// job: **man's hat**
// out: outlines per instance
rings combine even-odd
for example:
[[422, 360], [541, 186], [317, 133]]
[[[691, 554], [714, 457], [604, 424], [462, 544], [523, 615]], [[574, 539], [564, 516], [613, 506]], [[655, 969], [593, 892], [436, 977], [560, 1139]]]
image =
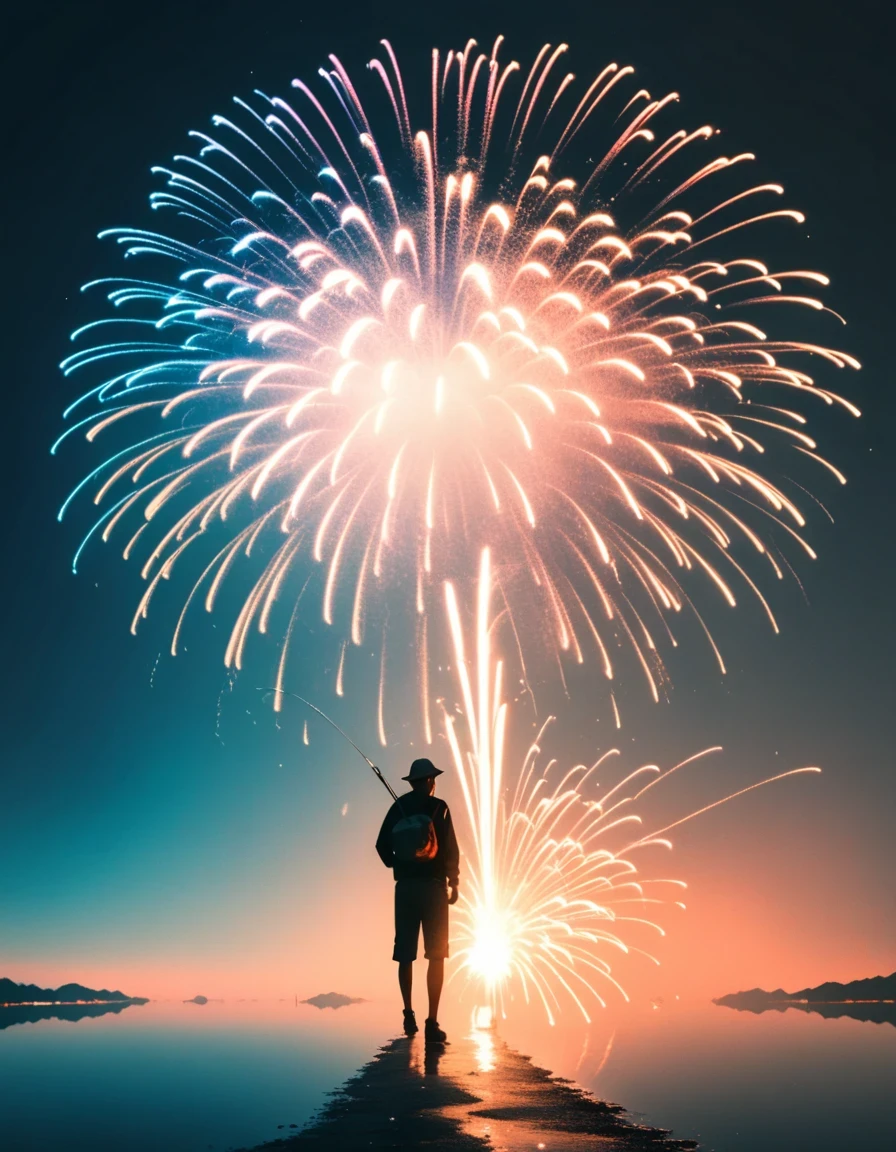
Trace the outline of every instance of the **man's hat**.
[[433, 778], [443, 773], [427, 758], [419, 758], [414, 760], [411, 765], [409, 773], [401, 779], [411, 782], [422, 779]]

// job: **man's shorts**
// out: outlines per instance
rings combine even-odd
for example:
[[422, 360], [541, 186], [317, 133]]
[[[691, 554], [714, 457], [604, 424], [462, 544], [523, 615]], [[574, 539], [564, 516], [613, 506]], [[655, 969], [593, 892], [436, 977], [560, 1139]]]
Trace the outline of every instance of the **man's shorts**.
[[426, 959], [447, 958], [449, 954], [448, 907], [448, 894], [445, 880], [419, 879], [401, 879], [395, 883], [395, 943], [392, 960], [402, 963], [413, 962], [417, 957], [419, 932], [422, 924], [424, 943], [424, 955]]

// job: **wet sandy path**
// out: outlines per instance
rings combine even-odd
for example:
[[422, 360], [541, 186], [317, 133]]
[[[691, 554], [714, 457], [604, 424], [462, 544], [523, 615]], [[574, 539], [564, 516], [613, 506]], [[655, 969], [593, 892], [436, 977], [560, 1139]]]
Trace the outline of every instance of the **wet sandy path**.
[[596, 1100], [570, 1082], [556, 1078], [510, 1048], [492, 1032], [479, 1031], [441, 1048], [425, 1048], [421, 1037], [394, 1039], [338, 1091], [310, 1125], [297, 1134], [260, 1146], [267, 1150], [294, 1148], [335, 1150], [432, 1149], [456, 1152], [490, 1149], [494, 1152], [579, 1152], [586, 1149], [617, 1149], [622, 1152], [653, 1148], [657, 1152], [696, 1148], [693, 1141], [676, 1141], [663, 1131], [628, 1122], [621, 1107]]

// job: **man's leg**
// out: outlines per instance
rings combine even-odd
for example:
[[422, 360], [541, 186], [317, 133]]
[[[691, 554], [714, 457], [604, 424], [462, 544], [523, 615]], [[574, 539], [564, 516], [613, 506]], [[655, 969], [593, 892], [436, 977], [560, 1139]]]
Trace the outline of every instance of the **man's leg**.
[[449, 953], [449, 934], [447, 892], [444, 880], [427, 885], [425, 913], [423, 919], [423, 931], [426, 957], [428, 961], [427, 984], [429, 1010], [425, 1028], [425, 1037], [428, 1043], [444, 1043], [446, 1039], [445, 1033], [438, 1025], [438, 1012], [444, 978], [445, 959]]
[[412, 1011], [412, 991], [413, 969], [413, 962], [399, 962], [398, 967], [398, 975], [399, 985], [403, 1001], [404, 1010], [408, 1012]]
[[437, 1021], [440, 998], [444, 979], [444, 958], [434, 958], [429, 960], [427, 974], [427, 987], [429, 1003], [428, 1020]]
[[412, 994], [413, 962], [417, 954], [417, 943], [419, 932], [419, 917], [415, 903], [413, 886], [402, 880], [395, 884], [395, 944], [392, 959], [398, 962], [398, 980], [405, 1012], [412, 1011]]

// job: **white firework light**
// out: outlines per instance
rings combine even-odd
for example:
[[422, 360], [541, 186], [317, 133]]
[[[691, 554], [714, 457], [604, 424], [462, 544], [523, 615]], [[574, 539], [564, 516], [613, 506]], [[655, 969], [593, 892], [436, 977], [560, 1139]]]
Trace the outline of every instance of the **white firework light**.
[[[718, 156], [712, 128], [667, 128], [675, 93], [656, 100], [615, 63], [584, 84], [562, 68], [567, 46], [545, 46], [528, 69], [499, 60], [501, 37], [487, 55], [471, 40], [462, 51], [433, 52], [424, 85], [405, 83], [389, 42], [358, 85], [334, 55], [313, 88], [296, 79], [292, 101], [258, 92], [194, 137], [196, 152], [162, 169], [151, 207], [172, 219], [171, 234], [132, 227], [104, 232], [152, 274], [95, 281], [118, 313], [80, 328], [63, 371], [92, 379], [58, 444], [77, 432], [109, 448], [62, 506], [89, 495], [98, 513], [74, 560], [92, 540], [117, 538], [148, 584], [131, 627], [144, 617], [161, 582], [183, 571], [187, 592], [171, 641], [176, 653], [191, 605], [213, 610], [226, 581], [252, 573], [224, 653], [227, 665], [239, 669], [252, 631], [277, 633], [282, 687], [295, 624], [320, 613], [340, 646], [335, 689], [345, 692], [347, 653], [364, 645], [380, 648], [379, 733], [385, 745], [388, 723], [387, 620], [411, 625], [425, 739], [433, 739], [429, 674], [436, 652], [458, 655], [460, 609], [445, 614], [445, 587], [473, 581], [485, 553], [506, 651], [522, 679], [546, 660], [594, 661], [610, 686], [619, 641], [634, 653], [655, 699], [663, 686], [660, 651], [676, 616], [709, 589], [733, 606], [744, 591], [776, 622], [756, 579], [763, 565], [777, 579], [789, 572], [789, 545], [810, 555], [797, 485], [774, 478], [781, 455], [845, 482], [808, 434], [804, 410], [816, 403], [858, 411], [808, 372], [859, 366], [849, 354], [777, 330], [802, 308], [839, 320], [815, 295], [827, 278], [810, 270], [780, 270], [733, 245], [803, 221], [776, 184], [743, 182], [752, 155]], [[479, 800], [466, 788], [480, 851], [481, 907], [487, 907], [501, 868], [519, 866], [524, 820], [508, 823], [508, 845], [488, 849]], [[490, 821], [502, 800], [500, 764], [482, 730], [469, 749], [489, 777]], [[491, 713], [489, 692], [475, 707], [481, 725]], [[576, 886], [597, 874], [577, 863]]]
[[543, 724], [513, 779], [505, 780], [505, 737], [510, 720], [510, 706], [505, 699], [504, 666], [493, 650], [491, 604], [493, 582], [489, 551], [481, 557], [473, 628], [465, 630], [455, 589], [449, 582], [444, 589], [453, 643], [453, 660], [463, 705], [460, 719], [443, 709], [443, 724], [472, 832], [472, 880], [459, 905], [459, 971], [487, 994], [491, 1014], [505, 1015], [511, 996], [518, 994], [525, 1003], [539, 1002], [552, 1025], [567, 999], [589, 1022], [595, 1003], [605, 1008], [607, 992], [629, 999], [613, 968], [620, 957], [636, 954], [657, 965], [659, 961], [647, 948], [666, 933], [654, 917], [660, 905], [683, 908], [683, 880], [643, 873], [639, 862], [674, 846], [667, 833], [700, 815], [750, 791], [788, 777], [821, 771], [816, 766], [792, 769], [749, 785], [657, 827], [646, 828], [638, 801], [677, 772], [722, 749], [708, 748], [664, 770], [650, 763], [626, 773], [612, 772], [618, 749], [610, 749], [590, 765], [579, 764], [565, 770], [544, 756], [543, 742], [552, 718]]

